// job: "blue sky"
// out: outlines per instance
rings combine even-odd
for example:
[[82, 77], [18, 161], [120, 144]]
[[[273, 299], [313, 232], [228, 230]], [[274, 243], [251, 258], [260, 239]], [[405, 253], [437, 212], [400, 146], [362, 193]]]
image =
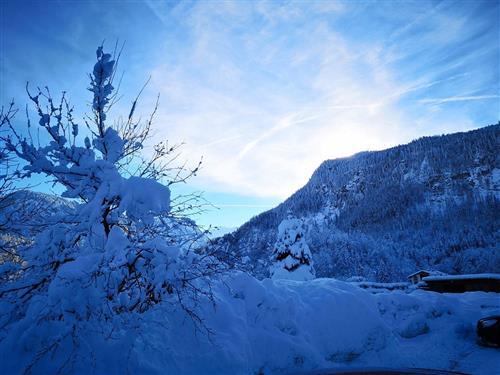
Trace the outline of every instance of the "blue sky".
[[204, 165], [199, 175], [191, 181], [190, 188], [205, 191], [206, 198], [220, 208], [197, 218], [202, 223], [236, 227], [252, 216], [277, 204], [303, 185], [323, 160], [350, 155], [358, 151], [382, 149], [423, 136], [462, 131], [496, 123], [500, 116], [500, 7], [498, 1], [291, 1], [200, 1], [1, 1], [1, 23], [0, 100], [3, 105], [13, 97], [21, 107], [25, 104], [24, 86], [26, 81], [49, 87], [55, 92], [67, 90], [80, 113], [86, 112], [90, 95], [85, 89], [97, 46], [104, 40], [110, 49], [117, 40], [126, 42], [120, 68], [125, 73], [121, 89], [124, 97], [116, 108], [116, 115], [127, 112], [126, 108], [151, 74], [151, 81], [143, 96], [141, 112], [147, 114], [157, 94], [161, 94], [160, 107], [155, 124], [155, 140], [185, 141], [183, 157], [195, 164], [203, 155]]

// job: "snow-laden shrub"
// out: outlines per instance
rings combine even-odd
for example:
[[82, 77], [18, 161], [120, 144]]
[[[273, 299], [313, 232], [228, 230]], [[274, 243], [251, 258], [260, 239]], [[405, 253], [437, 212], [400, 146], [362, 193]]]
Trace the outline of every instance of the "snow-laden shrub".
[[[42, 174], [64, 187], [63, 197], [75, 199], [79, 204], [73, 214], [60, 215], [59, 220], [37, 236], [32, 245], [17, 250], [22, 262], [6, 262], [1, 265], [0, 312], [1, 339], [23, 327], [24, 335], [19, 338], [28, 352], [33, 354], [33, 363], [64, 347], [63, 356], [71, 357], [73, 348], [86, 344], [79, 342], [81, 331], [90, 329], [113, 336], [137, 326], [143, 313], [162, 303], [171, 303], [183, 309], [191, 318], [200, 323], [195, 306], [201, 295], [211, 298], [209, 277], [220, 272], [223, 267], [209, 254], [194, 254], [190, 247], [200, 234], [193, 222], [179, 217], [183, 204], [171, 199], [170, 184], [186, 179], [197, 171], [170, 167], [177, 148], [164, 143], [155, 147], [151, 161], [136, 158], [149, 134], [151, 118], [144, 126], [134, 120], [135, 100], [126, 121], [111, 128], [107, 121], [108, 113], [116, 98], [113, 85], [116, 60], [99, 46], [89, 89], [93, 93], [92, 112], [85, 120], [89, 131], [82, 141], [80, 125], [73, 119], [73, 111], [64, 94], [57, 104], [47, 90], [28, 94], [36, 109], [39, 119], [36, 131], [45, 132], [49, 139], [45, 145], [21, 134], [33, 134], [29, 118], [26, 132], [20, 133], [9, 122], [10, 132], [3, 139], [10, 153], [25, 163], [21, 176], [29, 177], [33, 174]], [[126, 167], [137, 167], [135, 175], [127, 174]]]
[[301, 220], [293, 217], [289, 212], [287, 219], [283, 220], [278, 227], [278, 238], [274, 246], [273, 253], [271, 258], [272, 264], [270, 270], [271, 277], [275, 279], [289, 279], [302, 281], [314, 279], [315, 275], [313, 264], [312, 256], [304, 237], [305, 228]]

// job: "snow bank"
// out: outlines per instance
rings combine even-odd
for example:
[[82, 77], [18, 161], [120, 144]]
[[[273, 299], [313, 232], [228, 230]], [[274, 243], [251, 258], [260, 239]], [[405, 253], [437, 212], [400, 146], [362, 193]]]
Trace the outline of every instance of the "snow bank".
[[[448, 295], [418, 290], [408, 293], [400, 291], [372, 294], [352, 284], [329, 279], [320, 279], [304, 282], [266, 279], [259, 281], [243, 273], [237, 273], [216, 286], [218, 302], [215, 308], [208, 303], [201, 305], [201, 313], [206, 325], [214, 333], [210, 335], [195, 330], [192, 321], [175, 306], [164, 305], [143, 315], [140, 328], [135, 332], [120, 332], [118, 328], [110, 337], [99, 336], [97, 327], [90, 327], [77, 350], [78, 355], [73, 362], [65, 363], [64, 355], [70, 353], [69, 342], [62, 341], [59, 355], [42, 360], [33, 367], [33, 373], [54, 373], [64, 364], [64, 372], [88, 374], [138, 373], [213, 374], [275, 374], [307, 371], [316, 369], [348, 366], [419, 367], [454, 370], [480, 374], [494, 374], [500, 355], [498, 350], [480, 347], [475, 342], [475, 323], [481, 317], [500, 312], [499, 294], [479, 292]], [[19, 324], [19, 335], [12, 335], [0, 342], [0, 373], [19, 373], [20, 369], [28, 365], [29, 338], [21, 336], [26, 327]], [[42, 327], [37, 334], [43, 335]]]

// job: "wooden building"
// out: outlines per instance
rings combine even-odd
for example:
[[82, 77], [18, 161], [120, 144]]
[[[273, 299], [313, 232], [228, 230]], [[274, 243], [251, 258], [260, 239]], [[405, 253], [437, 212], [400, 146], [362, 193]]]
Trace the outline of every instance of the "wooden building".
[[424, 270], [420, 270], [412, 274], [407, 277], [412, 284], [417, 284], [422, 281], [423, 278], [431, 275], [431, 272]]
[[427, 276], [422, 279], [425, 284], [420, 287], [423, 289], [443, 293], [462, 293], [472, 291], [476, 291], [495, 292], [500, 293], [500, 274], [470, 274], [468, 275], [457, 275], [435, 276]]

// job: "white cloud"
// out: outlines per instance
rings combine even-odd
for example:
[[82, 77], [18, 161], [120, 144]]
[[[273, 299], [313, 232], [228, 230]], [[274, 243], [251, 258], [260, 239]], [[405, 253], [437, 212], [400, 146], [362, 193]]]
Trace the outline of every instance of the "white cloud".
[[443, 98], [422, 99], [418, 102], [425, 104], [442, 104], [450, 102], [457, 102], [468, 101], [483, 100], [498, 99], [500, 96], [498, 95], [471, 95], [467, 96], [454, 96]]
[[[443, 77], [427, 74], [408, 78], [399, 76], [391, 64], [396, 54], [400, 60], [405, 54], [379, 43], [367, 48], [353, 42], [323, 18], [324, 12], [342, 13], [348, 11], [341, 3], [324, 10], [304, 7], [299, 2], [290, 7], [281, 7], [272, 2], [260, 2], [253, 8], [250, 3], [222, 2], [216, 8], [207, 2], [200, 2], [190, 11], [184, 24], [190, 35], [174, 63], [160, 63], [153, 73], [152, 90], [162, 92], [162, 105], [157, 123], [166, 125], [158, 131], [161, 136], [186, 141], [186, 157], [195, 161], [203, 154], [205, 165], [195, 183], [205, 190], [233, 192], [248, 195], [285, 198], [306, 182], [314, 170], [325, 159], [346, 156], [362, 150], [374, 150], [409, 141], [417, 136], [449, 128], [451, 122], [436, 123], [426, 112], [420, 116], [431, 123], [425, 124], [399, 105], [400, 98], [461, 79], [469, 73], [462, 72]], [[488, 99], [492, 95], [416, 100], [417, 105], [461, 100]], [[441, 30], [443, 21], [434, 8], [430, 28], [422, 37], [426, 44], [433, 29]], [[410, 26], [395, 33], [391, 39], [399, 38], [426, 20], [423, 12]], [[438, 42], [455, 37], [464, 23], [461, 19], [453, 23], [453, 30]], [[423, 44], [414, 48], [420, 50]]]

